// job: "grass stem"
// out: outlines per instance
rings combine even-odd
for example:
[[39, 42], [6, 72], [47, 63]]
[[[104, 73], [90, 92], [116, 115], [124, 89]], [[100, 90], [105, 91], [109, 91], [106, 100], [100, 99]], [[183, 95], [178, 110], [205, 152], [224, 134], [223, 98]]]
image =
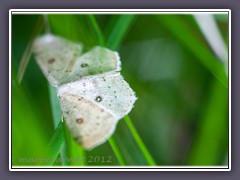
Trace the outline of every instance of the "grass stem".
[[156, 165], [156, 164], [154, 160], [146, 147], [138, 133], [133, 124], [129, 116], [128, 115], [124, 117], [126, 123], [134, 139], [138, 145], [141, 151], [149, 165], [153, 166]]

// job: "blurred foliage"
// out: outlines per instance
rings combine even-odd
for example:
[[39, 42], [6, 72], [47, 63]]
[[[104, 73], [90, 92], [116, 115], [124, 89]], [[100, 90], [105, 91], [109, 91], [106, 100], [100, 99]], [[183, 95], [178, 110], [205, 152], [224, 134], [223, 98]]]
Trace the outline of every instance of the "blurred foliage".
[[[192, 15], [138, 15], [132, 16], [120, 15], [48, 15], [49, 22], [52, 33], [59, 35], [83, 44], [85, 52], [94, 46], [106, 44], [106, 46], [119, 51], [122, 63], [122, 74], [136, 92], [138, 99], [133, 110], [129, 114], [141, 138], [157, 165], [225, 165], [228, 152], [228, 99], [227, 76], [222, 65], [209, 47]], [[13, 15], [12, 22], [12, 161], [13, 165], [39, 165], [44, 163], [29, 161], [25, 158], [44, 158], [47, 149], [54, 139], [61, 139], [54, 130], [60, 120], [58, 106], [54, 100], [54, 90], [48, 84], [32, 56], [29, 62], [21, 84], [18, 84], [16, 78], [21, 58], [28, 44], [31, 40], [31, 35], [38, 19], [39, 15]], [[63, 127], [65, 135], [64, 151], [57, 157], [82, 158], [81, 163], [64, 162], [65, 165], [120, 165], [109, 143], [105, 143], [90, 151], [83, 151], [71, 138], [67, 129]], [[123, 119], [118, 123], [116, 131], [113, 136], [117, 143], [128, 165], [146, 165], [147, 163], [134, 139], [131, 131]], [[228, 20], [227, 15], [214, 15], [226, 45], [228, 41]], [[120, 30], [113, 36], [109, 36], [114, 29], [124, 28], [128, 32], [122, 35]], [[97, 157], [103, 158], [105, 162], [99, 162]], [[57, 160], [53, 165], [62, 165]], [[56, 157], [59, 152], [50, 155]], [[122, 16], [128, 16], [125, 20]]]

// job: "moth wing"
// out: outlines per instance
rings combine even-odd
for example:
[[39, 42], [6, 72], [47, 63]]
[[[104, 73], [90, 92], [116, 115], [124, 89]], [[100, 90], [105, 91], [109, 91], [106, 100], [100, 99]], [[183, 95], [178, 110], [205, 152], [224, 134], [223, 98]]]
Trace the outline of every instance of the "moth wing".
[[72, 92], [70, 88], [67, 83], [64, 87], [60, 86], [58, 91], [58, 95], [60, 99], [60, 103], [64, 119], [75, 141], [81, 145], [86, 149], [91, 149], [105, 142], [112, 133], [114, 132], [116, 124], [116, 120], [111, 114], [100, 107], [81, 96]]
[[80, 57], [78, 57], [76, 62], [71, 73], [71, 81], [73, 82], [78, 80], [82, 78], [83, 77], [100, 74], [108, 72], [120, 71], [121, 69], [121, 64], [118, 53], [110, 50], [109, 49], [97, 46], [92, 49]]
[[64, 83], [69, 82], [69, 76], [78, 56], [80, 56], [82, 52], [82, 47], [81, 45], [51, 34], [46, 34], [44, 35], [39, 37], [34, 41], [33, 46], [33, 52], [38, 63], [44, 74], [50, 83], [54, 86], [58, 86]]
[[[103, 109], [111, 114], [118, 120], [130, 112], [137, 98], [134, 92], [129, 85], [123, 78], [119, 73], [109, 73], [111, 74], [106, 74], [95, 76], [84, 78], [79, 81], [73, 83], [69, 83], [68, 86], [72, 93], [80, 95], [91, 102], [95, 104], [99, 107]], [[69, 91], [66, 87], [64, 91]]]

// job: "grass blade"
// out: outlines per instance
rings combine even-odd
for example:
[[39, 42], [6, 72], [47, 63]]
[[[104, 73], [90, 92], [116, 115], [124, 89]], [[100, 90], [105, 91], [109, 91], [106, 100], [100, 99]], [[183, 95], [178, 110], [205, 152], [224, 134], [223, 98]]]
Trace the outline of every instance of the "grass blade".
[[35, 38], [39, 33], [42, 30], [43, 26], [43, 18], [40, 16], [38, 20], [30, 37], [30, 39], [24, 52], [22, 58], [21, 58], [19, 67], [17, 76], [17, 80], [19, 84], [20, 84], [22, 80], [26, 70], [28, 64], [31, 56], [32, 50], [32, 45]]
[[121, 16], [117, 16], [112, 19], [112, 23], [111, 21], [109, 27], [110, 30], [106, 30], [110, 33], [109, 34], [106, 44], [106, 48], [107, 47], [113, 50], [117, 50], [127, 32], [128, 31], [131, 24], [135, 18], [137, 16], [133, 15], [119, 15]]
[[[49, 90], [50, 100], [51, 104], [52, 112], [54, 126], [56, 129], [59, 124], [59, 123], [63, 123], [61, 121], [62, 117], [60, 107], [59, 101], [57, 97], [56, 90], [57, 92], [57, 89], [49, 84], [48, 86]], [[59, 148], [61, 148], [60, 154], [62, 159], [62, 165], [67, 165], [65, 153], [66, 149], [66, 144], [63, 140], [62, 144], [63, 142], [62, 146], [59, 146]], [[64, 137], [64, 132], [62, 128], [62, 133]]]
[[227, 64], [228, 62], [228, 56], [227, 47], [226, 47], [220, 31], [217, 25], [217, 23], [213, 15], [209, 14], [203, 15], [195, 14], [193, 16], [205, 38], [208, 43], [211, 47], [214, 52], [222, 62], [223, 64]]
[[70, 133], [68, 128], [65, 123], [64, 127], [64, 131], [66, 142], [66, 152], [65, 150], [66, 159], [70, 160], [71, 161], [67, 161], [69, 165], [76, 166], [81, 166], [85, 165], [85, 151], [80, 145], [75, 142]]
[[189, 29], [185, 22], [179, 17], [175, 15], [160, 15], [156, 17], [159, 21], [163, 23], [166, 28], [170, 31], [172, 35], [178, 39], [182, 44], [184, 46], [188, 49], [199, 59], [201, 64], [207, 68], [227, 89], [228, 86], [228, 81], [224, 67], [216, 58], [213, 54], [209, 49], [209, 48], [204, 45], [195, 35], [192, 31], [193, 30]]
[[104, 36], [103, 36], [101, 31], [95, 18], [94, 15], [89, 15], [87, 16], [89, 21], [89, 22], [95, 31], [95, 32], [97, 36], [98, 41], [100, 45], [104, 45]]
[[60, 106], [59, 101], [57, 97], [56, 90], [57, 92], [57, 89], [49, 84], [48, 88], [49, 86], [49, 89], [50, 99], [52, 111], [53, 120], [54, 124], [55, 129], [56, 128], [61, 120], [62, 115], [61, 114]]
[[124, 166], [128, 164], [126, 162], [124, 156], [121, 151], [115, 139], [116, 138], [110, 137], [108, 140], [108, 141], [112, 148], [120, 164], [120, 165]]
[[141, 151], [149, 165], [152, 165], [153, 166], [157, 164], [155, 162], [148, 150], [140, 137], [133, 124], [129, 116], [128, 115], [124, 117], [126, 123], [133, 136]]
[[[188, 161], [188, 165], [209, 165], [222, 164], [219, 161], [219, 157], [224, 156], [227, 149], [221, 149], [223, 143], [227, 144], [228, 130], [228, 120], [227, 116], [228, 112], [228, 93], [226, 88], [221, 84], [217, 80], [213, 84], [212, 90], [204, 111], [203, 112], [203, 116], [200, 122], [199, 129], [196, 137], [193, 144]], [[216, 112], [218, 113], [211, 113]]]
[[45, 157], [49, 160], [45, 163], [47, 164], [44, 163], [44, 165], [49, 165], [53, 165], [53, 164], [58, 156], [63, 145], [64, 141], [63, 127], [63, 123], [61, 122], [59, 122], [57, 127], [47, 147], [45, 154]]

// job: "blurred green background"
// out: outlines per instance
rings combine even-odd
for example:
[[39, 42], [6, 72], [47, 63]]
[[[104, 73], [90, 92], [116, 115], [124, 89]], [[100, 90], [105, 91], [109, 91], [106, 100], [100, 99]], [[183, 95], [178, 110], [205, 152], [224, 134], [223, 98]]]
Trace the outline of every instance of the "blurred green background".
[[[97, 45], [101, 45], [119, 51], [122, 63], [122, 73], [124, 77], [137, 94], [138, 98], [133, 109], [129, 115], [133, 124], [146, 148], [156, 165], [227, 165], [228, 161], [228, 90], [227, 59], [223, 60], [217, 56], [217, 52], [209, 44], [209, 40], [202, 32], [196, 19], [193, 15], [173, 15], [161, 14], [157, 15], [47, 15], [51, 32], [74, 41], [83, 42], [85, 52]], [[112, 138], [116, 144], [118, 152], [107, 142], [90, 151], [85, 151], [72, 140], [66, 127], [57, 126], [61, 119], [61, 115], [55, 95], [55, 89], [50, 86], [31, 55], [31, 44], [35, 36], [44, 32], [45, 25], [42, 15], [12, 15], [12, 148], [12, 165], [74, 165], [79, 166], [84, 165], [88, 166], [97, 165], [107, 166], [116, 165], [150, 165], [139, 147], [139, 143], [135, 139], [132, 131], [124, 120], [120, 121]], [[212, 15], [225, 45], [228, 48], [228, 15]], [[39, 162], [41, 158], [59, 158], [63, 161]], [[78, 158], [82, 159], [76, 162], [65, 160], [69, 158]], [[121, 163], [116, 152], [120, 153], [122, 160], [126, 163]], [[207, 30], [211, 31], [213, 26], [209, 25]], [[98, 160], [98, 157], [106, 161]]]

